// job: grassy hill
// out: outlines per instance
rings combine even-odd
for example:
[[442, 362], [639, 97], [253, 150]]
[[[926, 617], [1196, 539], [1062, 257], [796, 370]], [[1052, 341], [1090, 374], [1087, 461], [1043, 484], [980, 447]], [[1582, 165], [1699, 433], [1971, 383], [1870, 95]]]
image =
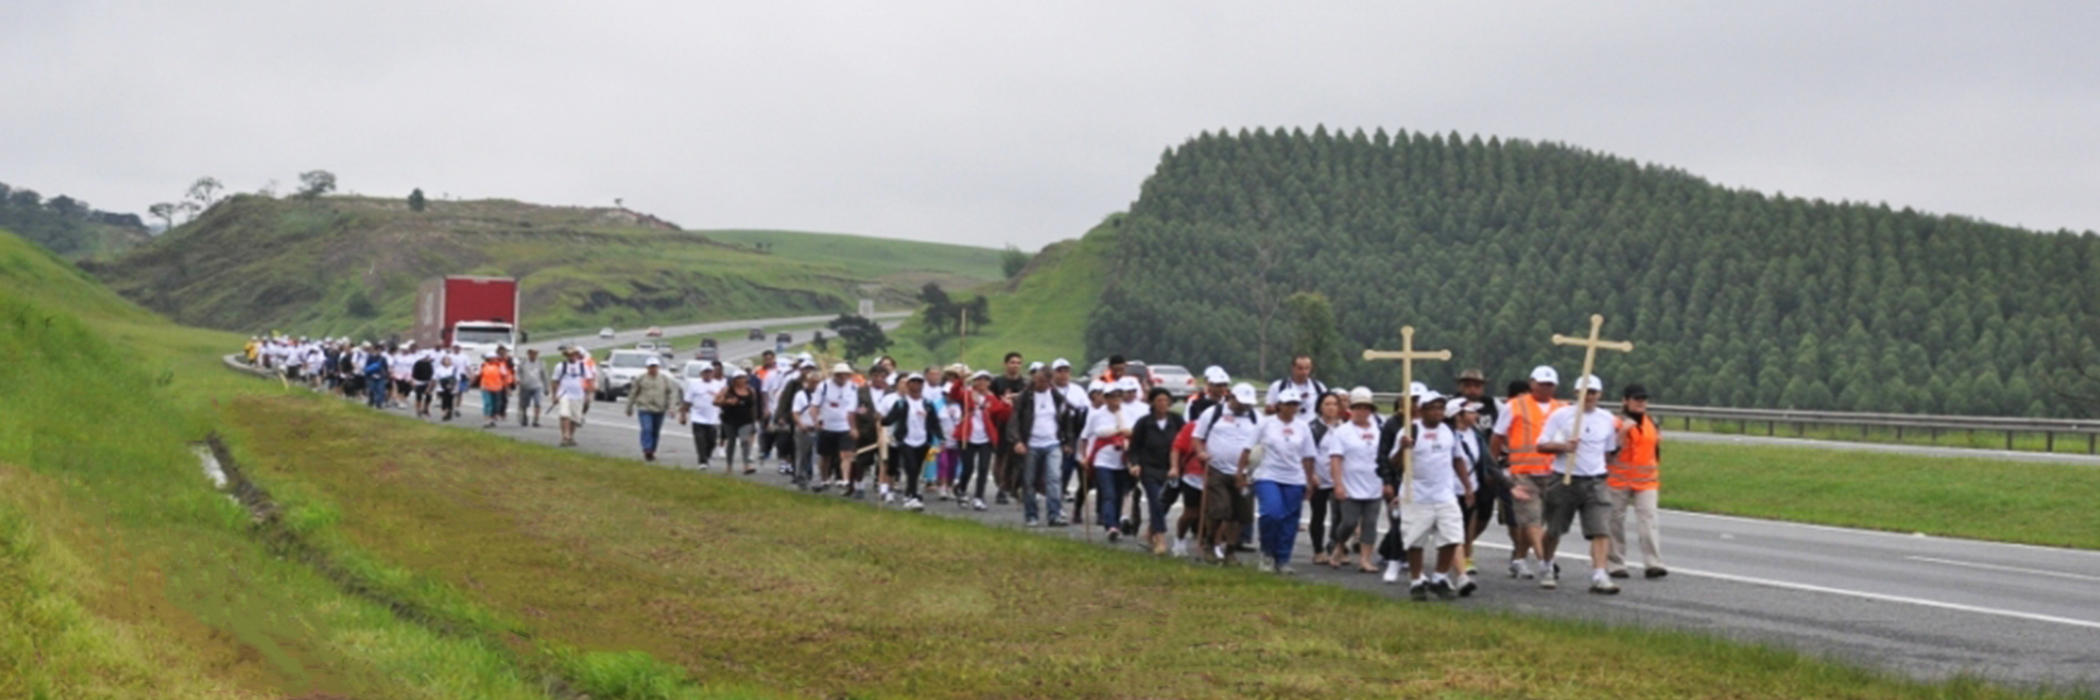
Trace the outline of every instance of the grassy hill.
[[86, 202], [62, 194], [48, 198], [32, 189], [0, 183], [0, 227], [63, 256], [77, 258], [113, 254], [149, 241], [149, 232], [137, 215], [95, 210]]
[[[512, 275], [522, 280], [527, 328], [545, 332], [613, 326], [653, 325], [771, 315], [803, 315], [851, 310], [865, 282], [922, 279], [926, 273], [910, 262], [924, 254], [931, 270], [954, 264], [960, 270], [940, 273], [952, 281], [978, 280], [994, 250], [973, 256], [967, 248], [866, 239], [763, 234], [778, 245], [771, 254], [669, 226], [621, 209], [540, 206], [501, 200], [431, 202], [426, 212], [411, 212], [401, 200], [335, 196], [311, 202], [236, 195], [154, 242], [111, 260], [86, 265], [120, 294], [184, 323], [249, 332], [272, 329], [308, 334], [380, 337], [408, 329], [415, 286], [426, 278], [448, 274]], [[827, 247], [880, 261], [875, 265], [851, 264], [853, 255], [817, 252]], [[900, 302], [905, 291], [893, 291], [882, 303]], [[916, 283], [891, 283], [893, 290], [916, 289]], [[880, 254], [894, 244], [905, 253]]]
[[920, 317], [914, 316], [890, 336], [895, 344], [890, 353], [906, 368], [962, 362], [974, 368], [992, 368], [996, 374], [1005, 353], [1018, 350], [1031, 361], [1063, 357], [1083, 366], [1088, 362], [1083, 343], [1087, 314], [1100, 297], [1106, 277], [1102, 274], [1105, 257], [1115, 249], [1117, 216], [1112, 216], [1079, 239], [1055, 243], [1034, 255], [1029, 266], [1015, 280], [971, 290], [989, 297], [993, 324], [971, 329], [971, 337], [959, 340], [951, 335], [929, 336]]
[[839, 234], [764, 230], [700, 230], [695, 232], [721, 243], [749, 246], [764, 245], [773, 256], [804, 262], [835, 265], [872, 278], [895, 290], [913, 292], [929, 280], [953, 291], [968, 290], [1002, 278], [999, 249]]

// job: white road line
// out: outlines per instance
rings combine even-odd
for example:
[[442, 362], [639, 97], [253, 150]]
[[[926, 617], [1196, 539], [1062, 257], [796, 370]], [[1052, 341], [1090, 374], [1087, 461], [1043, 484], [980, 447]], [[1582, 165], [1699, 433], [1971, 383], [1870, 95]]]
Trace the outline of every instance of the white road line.
[[2063, 578], [2072, 580], [2100, 582], [2100, 576], [2095, 576], [2030, 568], [1979, 563], [1912, 555], [1905, 557], [1911, 560], [1960, 567]]
[[[2100, 622], [2042, 614], [1871, 592], [1690, 569], [1670, 567], [1672, 575], [1681, 574], [1754, 585], [1851, 597], [1863, 599], [2020, 619], [2100, 630]], [[1480, 541], [1475, 545], [1507, 551], [1511, 547], [1505, 544]], [[1561, 552], [1557, 557], [1590, 561], [1587, 556]], [[1629, 568], [1642, 568], [1637, 564], [1629, 564]]]
[[1700, 512], [1663, 509], [1663, 513], [1670, 516], [1679, 516], [1739, 522], [1761, 526], [1780, 526], [1839, 533], [1899, 538], [1915, 541], [1931, 541], [2013, 548], [2053, 554], [2066, 554], [2093, 557], [2100, 557], [2100, 551], [2018, 543], [1938, 536], [1919, 533], [1907, 533], [1777, 520], [1770, 520]]

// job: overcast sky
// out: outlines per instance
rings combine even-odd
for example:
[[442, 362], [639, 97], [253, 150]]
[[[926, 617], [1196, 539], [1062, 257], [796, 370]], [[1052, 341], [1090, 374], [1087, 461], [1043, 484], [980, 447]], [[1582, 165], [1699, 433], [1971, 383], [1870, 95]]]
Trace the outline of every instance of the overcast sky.
[[200, 174], [247, 192], [317, 167], [335, 172], [345, 191], [503, 198], [607, 206], [616, 198], [691, 228], [791, 228], [1030, 248], [1073, 236], [1130, 202], [1164, 149], [1207, 129], [1267, 126], [1401, 128], [1557, 141], [1682, 169], [1728, 185], [1953, 213], [2044, 229], [2100, 227], [2100, 3], [1757, 2], [1739, 10], [1700, 4], [1515, 3], [945, 2], [442, 1], [0, 0], [0, 180], [126, 212], [173, 199]]

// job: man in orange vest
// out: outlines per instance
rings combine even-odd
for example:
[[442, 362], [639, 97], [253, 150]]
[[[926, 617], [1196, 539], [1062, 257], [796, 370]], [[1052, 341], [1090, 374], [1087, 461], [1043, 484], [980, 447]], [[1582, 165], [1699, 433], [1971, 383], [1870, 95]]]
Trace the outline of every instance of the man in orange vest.
[[1634, 511], [1638, 524], [1646, 579], [1660, 578], [1668, 574], [1660, 555], [1658, 517], [1659, 480], [1658, 475], [1660, 441], [1659, 424], [1647, 413], [1649, 394], [1641, 384], [1629, 384], [1622, 393], [1622, 415], [1616, 422], [1619, 450], [1610, 462], [1607, 483], [1613, 497], [1609, 526], [1610, 539], [1609, 574], [1615, 578], [1629, 578], [1626, 566], [1625, 514], [1629, 507]]
[[[1511, 482], [1513, 532], [1518, 536], [1513, 545], [1510, 576], [1528, 579], [1535, 577], [1527, 556], [1542, 553], [1545, 531], [1544, 504], [1548, 495], [1560, 483], [1552, 474], [1553, 456], [1537, 449], [1548, 416], [1565, 405], [1554, 397], [1558, 381], [1556, 369], [1540, 365], [1531, 372], [1531, 393], [1511, 398], [1496, 422], [1490, 442], [1489, 452], [1504, 456]], [[1545, 571], [1537, 574], [1551, 577], [1555, 572]]]

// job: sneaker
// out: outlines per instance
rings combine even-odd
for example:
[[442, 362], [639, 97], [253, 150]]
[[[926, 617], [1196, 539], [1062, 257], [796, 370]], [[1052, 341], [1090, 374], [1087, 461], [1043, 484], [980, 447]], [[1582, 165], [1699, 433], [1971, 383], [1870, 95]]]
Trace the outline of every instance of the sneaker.
[[1557, 590], [1558, 584], [1558, 572], [1557, 567], [1553, 567], [1553, 571], [1548, 572], [1538, 577], [1538, 584], [1542, 589], [1551, 590]]
[[1121, 537], [1121, 531], [1115, 528], [1105, 528], [1108, 542], [1115, 543], [1119, 541]]
[[1664, 568], [1660, 567], [1651, 567], [1644, 570], [1644, 578], [1651, 579], [1655, 579], [1662, 578], [1668, 575], [1668, 571]]
[[1385, 584], [1395, 584], [1399, 582], [1401, 573], [1401, 563], [1398, 561], [1388, 561], [1382, 578]]
[[1259, 569], [1264, 572], [1273, 572], [1276, 568], [1275, 560], [1264, 555], [1260, 560]]
[[1137, 525], [1132, 519], [1121, 519], [1120, 528], [1124, 535], [1129, 536], [1136, 535]]
[[983, 511], [987, 510], [987, 504], [980, 498], [976, 498], [972, 500], [971, 508], [976, 511]]
[[1062, 518], [1054, 518], [1049, 521], [1049, 527], [1056, 528], [1062, 528], [1069, 527], [1070, 523]]
[[1171, 546], [1171, 554], [1175, 557], [1185, 557], [1188, 553], [1188, 544], [1186, 538], [1176, 539]]
[[1416, 602], [1428, 602], [1428, 588], [1426, 584], [1421, 582], [1411, 583], [1409, 590], [1409, 597]]
[[[812, 486], [805, 485], [806, 489], [819, 494], [826, 492], [830, 488], [830, 484], [826, 482], [819, 482]], [[701, 469], [705, 470], [705, 465], [702, 465]]]
[[1000, 505], [1007, 505], [1009, 501], [1008, 495], [1002, 491], [997, 494], [995, 498], [995, 504]]
[[1211, 550], [1209, 560], [1213, 562], [1222, 561], [1226, 559], [1228, 553], [1223, 545], [1216, 545]]
[[1456, 600], [1458, 595], [1448, 580], [1437, 580], [1429, 584], [1430, 592], [1435, 594], [1440, 600], [1447, 601]]
[[1460, 579], [1460, 584], [1457, 590], [1458, 595], [1462, 597], [1470, 597], [1477, 589], [1476, 583], [1472, 580], [1471, 575]]
[[1604, 595], [1615, 595], [1620, 592], [1620, 588], [1612, 582], [1610, 578], [1606, 576], [1593, 576], [1589, 591], [1590, 593]]
[[911, 498], [906, 501], [904, 505], [905, 510], [920, 511], [924, 509], [924, 505], [920, 498]]
[[1040, 521], [1036, 518], [1030, 517], [1025, 520], [1025, 527], [1032, 528], [1040, 527]]
[[1609, 577], [1615, 579], [1628, 579], [1631, 575], [1626, 569], [1616, 569], [1609, 572]]
[[1294, 576], [1298, 573], [1295, 568], [1288, 564], [1282, 564], [1274, 567], [1274, 573], [1283, 576]]
[[1536, 575], [1531, 566], [1529, 560], [1518, 560], [1512, 562], [1512, 566], [1513, 572], [1512, 576], [1521, 580], [1527, 580], [1536, 578]]
[[1523, 569], [1525, 568], [1521, 561], [1512, 559], [1509, 563], [1508, 568], [1508, 574], [1510, 578], [1521, 578]]
[[881, 502], [884, 504], [892, 504], [896, 501], [896, 497], [894, 493], [884, 492], [881, 497]]
[[867, 491], [864, 489], [854, 489], [848, 492], [852, 498], [859, 500], [867, 500]]

